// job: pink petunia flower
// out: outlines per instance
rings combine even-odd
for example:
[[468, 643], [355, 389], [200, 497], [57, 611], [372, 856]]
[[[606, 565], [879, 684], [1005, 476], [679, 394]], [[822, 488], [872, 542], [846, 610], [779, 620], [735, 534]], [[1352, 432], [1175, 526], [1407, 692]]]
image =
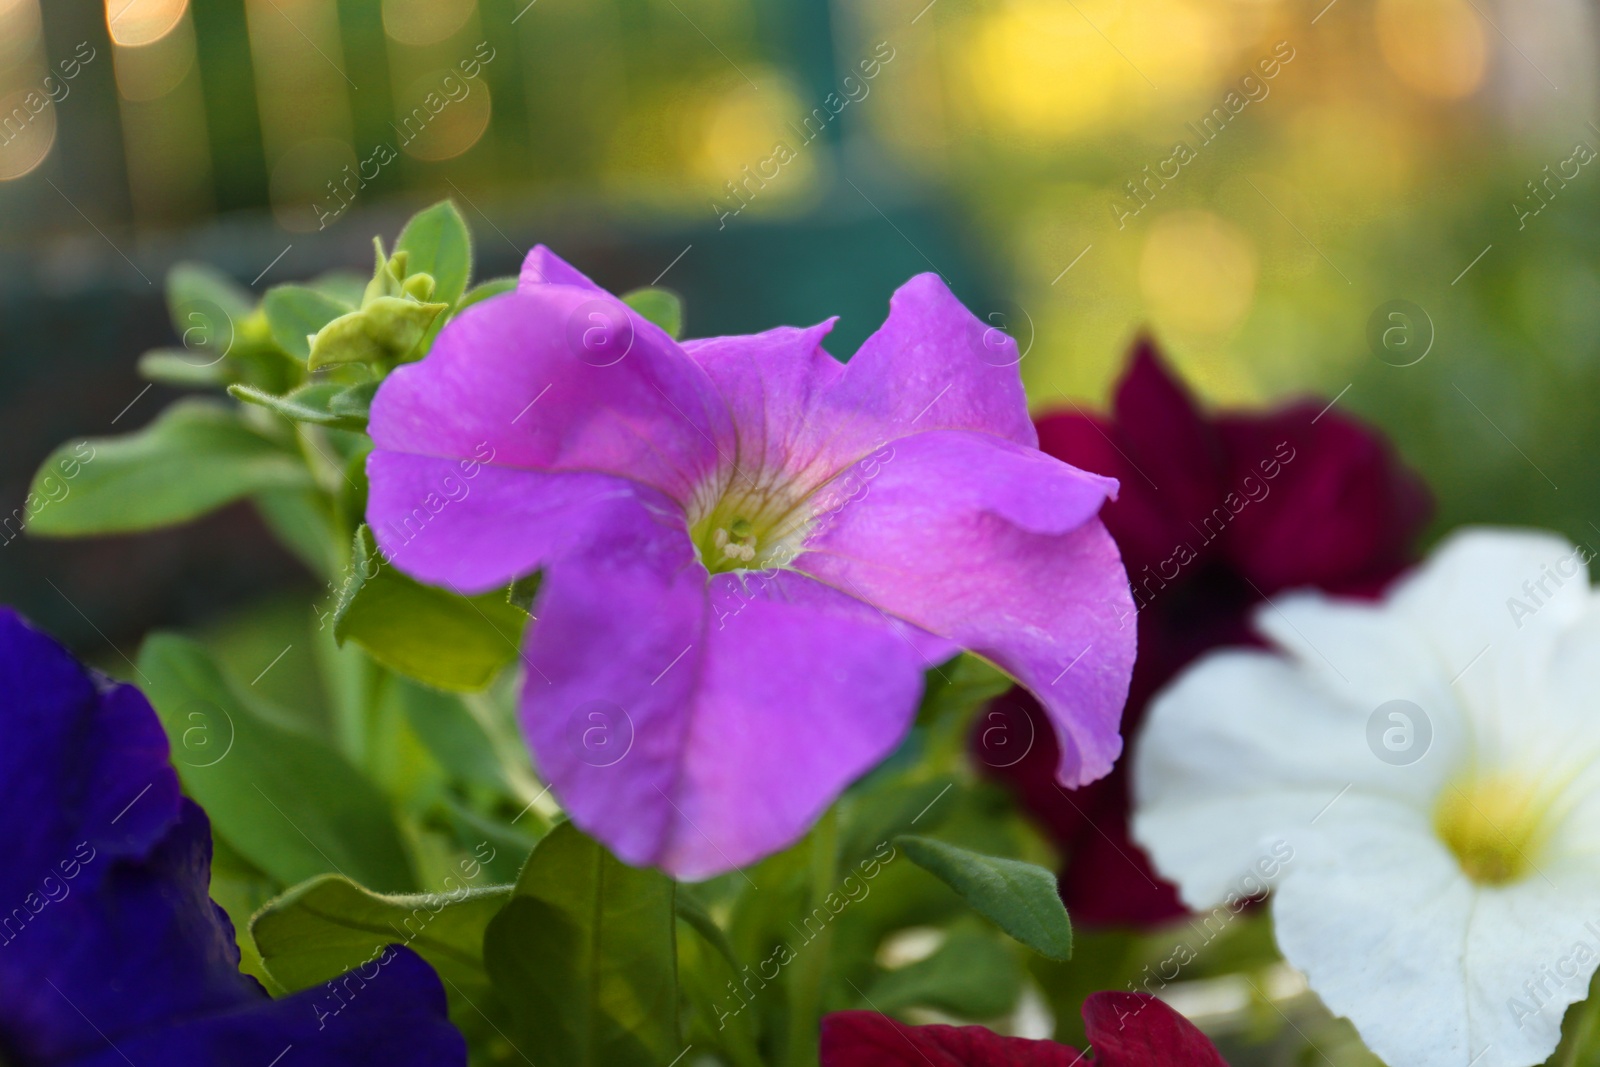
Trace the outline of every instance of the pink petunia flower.
[[444, 328], [426, 359], [395, 370], [372, 404], [369, 521], [384, 555], [418, 580], [472, 594], [543, 572], [523, 650], [522, 726], [539, 768], [574, 821], [626, 861], [697, 879], [739, 867], [793, 843], [849, 783], [889, 754], [910, 729], [927, 670], [964, 648], [988, 656], [1038, 695], [1060, 740], [1059, 780], [1075, 786], [1107, 774], [1122, 745], [1117, 730], [1135, 653], [1129, 587], [1116, 547], [1096, 516], [1117, 483], [1043, 455], [1026, 409], [1013, 342], [972, 316], [934, 275], [916, 276], [894, 295], [888, 320], [845, 365], [820, 348], [833, 323], [678, 343], [541, 246], [528, 255], [517, 290], [468, 308]]
[[1089, 1047], [1081, 1053], [1071, 1047], [1050, 1041], [1001, 1036], [980, 1026], [907, 1025], [872, 1011], [845, 1011], [824, 1016], [821, 1026], [821, 1067], [1228, 1067], [1212, 1042], [1189, 1021], [1155, 997], [1141, 993], [1098, 992], [1087, 997], [1082, 1007]]

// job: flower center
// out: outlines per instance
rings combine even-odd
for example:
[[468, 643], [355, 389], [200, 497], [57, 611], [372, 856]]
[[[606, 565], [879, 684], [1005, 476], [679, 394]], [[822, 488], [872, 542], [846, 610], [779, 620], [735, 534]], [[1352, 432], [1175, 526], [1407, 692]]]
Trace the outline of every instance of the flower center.
[[1535, 859], [1547, 836], [1547, 800], [1525, 782], [1509, 776], [1502, 775], [1448, 785], [1440, 795], [1434, 814], [1434, 827], [1469, 878], [1482, 885], [1499, 886], [1519, 880], [1535, 870]]
[[734, 481], [706, 494], [711, 498], [705, 506], [691, 510], [689, 532], [700, 559], [711, 574], [786, 566], [799, 554], [811, 512], [789, 487], [766, 484], [737, 484], [744, 479], [737, 474]]

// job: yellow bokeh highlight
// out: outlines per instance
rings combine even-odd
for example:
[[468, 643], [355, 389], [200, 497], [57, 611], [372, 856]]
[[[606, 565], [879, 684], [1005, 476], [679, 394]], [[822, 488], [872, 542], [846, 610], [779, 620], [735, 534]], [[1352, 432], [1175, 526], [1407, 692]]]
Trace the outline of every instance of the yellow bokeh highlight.
[[[741, 82], [714, 95], [688, 129], [686, 150], [691, 175], [711, 188], [713, 197], [726, 201], [728, 210], [738, 209], [743, 199], [753, 204], [760, 200], [782, 201], [809, 188], [816, 173], [815, 140], [831, 135], [829, 128], [840, 120], [823, 100], [810, 112], [805, 111], [799, 98], [776, 74], [767, 74], [760, 82], [763, 87], [758, 95]], [[845, 103], [844, 109], [870, 104], [870, 94], [859, 102]], [[737, 192], [728, 190], [731, 182]]]
[[1139, 287], [1152, 323], [1159, 331], [1213, 338], [1231, 333], [1241, 324], [1254, 302], [1259, 264], [1254, 243], [1242, 229], [1207, 211], [1179, 211], [1160, 216], [1152, 222], [1142, 248], [1139, 265]]
[[1473, 93], [1483, 81], [1487, 57], [1487, 42], [1477, 14], [1467, 0], [1378, 0], [1374, 15], [1379, 47], [1388, 66], [1406, 85], [1427, 96], [1442, 99], [1457, 99]]
[[178, 32], [172, 32], [149, 44], [134, 47], [118, 46], [113, 49], [115, 74], [119, 92], [126, 100], [149, 101], [166, 96], [178, 86], [193, 67], [196, 60], [196, 43], [191, 21], [181, 20]]
[[382, 9], [383, 25], [388, 36], [399, 43], [414, 46], [431, 45], [447, 39], [460, 30], [477, 9], [477, 0], [383, 0]]
[[968, 47], [960, 52], [974, 100], [985, 121], [1031, 141], [1048, 144], [1102, 125], [1117, 109], [1117, 96], [1128, 89], [1128, 77], [1138, 77], [1079, 14], [1066, 4], [1025, 0], [1005, 6], [978, 21]]
[[56, 138], [55, 104], [42, 91], [15, 91], [0, 100], [0, 182], [15, 179], [34, 171], [48, 155]]
[[1142, 0], [1139, 4], [1059, 3], [1052, 0], [1016, 0], [978, 18], [955, 50], [983, 123], [1043, 146], [1124, 123], [1130, 113], [1149, 109], [1158, 92], [1184, 91], [1207, 85], [1218, 76], [1226, 51], [1225, 19], [1205, 5], [1184, 0]]
[[148, 45], [160, 40], [175, 28], [187, 9], [188, 0], [106, 0], [105, 5], [108, 31], [114, 43], [129, 47]]
[[41, 15], [38, 0], [0, 0], [0, 75], [26, 61], [40, 41], [42, 30]]
[[454, 70], [439, 70], [414, 82], [400, 98], [394, 127], [400, 148], [413, 158], [433, 162], [454, 158], [466, 152], [480, 140], [488, 128], [492, 112], [489, 87], [483, 78], [468, 78]]

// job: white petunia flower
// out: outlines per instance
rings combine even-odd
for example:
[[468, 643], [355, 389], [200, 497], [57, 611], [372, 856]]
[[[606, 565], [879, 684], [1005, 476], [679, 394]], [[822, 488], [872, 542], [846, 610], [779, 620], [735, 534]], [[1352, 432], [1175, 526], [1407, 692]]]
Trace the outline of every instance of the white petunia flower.
[[1272, 908], [1279, 947], [1333, 1012], [1350, 1018], [1371, 1050], [1394, 1067], [1522, 1067], [1544, 1061], [1557, 1045], [1563, 1012], [1585, 995], [1600, 953], [1600, 595], [1590, 591], [1586, 563], [1594, 554], [1549, 534], [1478, 529], [1456, 535], [1377, 604], [1295, 593], [1262, 607], [1255, 624], [1276, 649], [1216, 652], [1192, 667], [1155, 701], [1134, 758], [1134, 835], [1194, 909], [1214, 907], [1262, 857], [1293, 850], [1278, 878]]

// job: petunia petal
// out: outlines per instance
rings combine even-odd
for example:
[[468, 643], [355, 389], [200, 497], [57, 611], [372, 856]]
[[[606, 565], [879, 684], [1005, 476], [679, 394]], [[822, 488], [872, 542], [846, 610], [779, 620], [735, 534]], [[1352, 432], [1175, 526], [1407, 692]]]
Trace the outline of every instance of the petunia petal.
[[548, 471], [584, 471], [615, 474], [646, 483], [685, 505], [701, 483], [731, 455], [733, 437], [727, 411], [703, 371], [662, 333], [637, 327], [630, 311], [615, 298], [565, 284], [526, 287], [467, 308], [443, 328], [426, 359], [397, 368], [384, 382], [373, 401], [369, 431], [378, 449]]
[[[167, 740], [146, 700], [130, 687], [93, 676], [52, 639], [29, 626], [14, 610], [0, 607], [0, 689], [5, 693], [0, 723], [0, 794], [6, 798], [0, 821], [0, 840], [6, 841], [7, 859], [0, 867], [0, 905], [30, 915], [29, 902], [43, 899], [48, 886], [59, 886], [64, 872], [71, 869], [79, 887], [97, 884], [111, 859], [147, 854], [177, 817], [178, 783], [168, 761]], [[0, 940], [14, 931], [16, 922], [0, 928]], [[0, 974], [5, 971], [6, 957], [0, 952]]]
[[238, 951], [229, 922], [207, 897], [211, 843], [208, 820], [196, 805], [183, 799], [181, 815], [147, 857], [135, 859], [96, 855], [82, 865], [85, 872], [100, 867], [101, 881], [57, 878], [58, 892], [0, 952], [0, 989], [0, 1032], [24, 1063], [51, 1063], [91, 1052], [128, 1035], [160, 1026], [168, 1020], [224, 1010], [265, 997], [256, 981], [238, 972]]
[[603, 289], [584, 274], [544, 245], [539, 244], [529, 251], [522, 265], [518, 282], [519, 288], [543, 285], [558, 285], [591, 290], [598, 293], [605, 293]]
[[1107, 991], [1093, 994], [1086, 998], [1082, 1009], [1088, 1045], [1094, 1050], [1094, 1067], [1228, 1067], [1214, 1045], [1202, 1032], [1180, 1014], [1157, 998], [1148, 994]]
[[1053, 1042], [1000, 1036], [982, 1026], [906, 1025], [874, 1011], [843, 1011], [825, 1015], [821, 1024], [821, 1067], [1072, 1067], [1083, 1058], [1074, 1048]]
[[796, 840], [846, 785], [888, 754], [908, 730], [921, 690], [923, 669], [951, 648], [799, 576], [779, 571], [770, 577], [718, 575], [708, 599], [705, 572], [692, 559], [689, 548], [641, 537], [630, 550], [616, 542], [586, 558], [563, 561], [547, 570], [535, 609], [538, 621], [527, 641], [522, 722], [542, 773], [555, 787], [572, 818], [629, 863], [656, 865], [683, 879], [702, 878], [750, 863]]
[[911, 279], [892, 295], [887, 321], [861, 345], [826, 398], [828, 448], [836, 455], [853, 460], [872, 452], [883, 444], [911, 434], [944, 429], [980, 431], [1034, 449], [1039, 438], [1028, 416], [1015, 343], [999, 326], [978, 320], [949, 290], [936, 274], [922, 274]]
[[1094, 516], [1115, 483], [983, 434], [942, 432], [904, 438], [860, 470], [840, 477], [846, 489], [835, 498], [824, 488], [818, 524], [795, 566], [833, 587], [994, 660], [1040, 697], [1063, 744], [1058, 772], [1062, 784], [1078, 785], [1106, 774], [1120, 749], [1119, 722], [1133, 662], [1135, 635], [1131, 598], [1114, 544]]
[[370, 487], [366, 517], [385, 558], [416, 579], [467, 594], [482, 592], [530, 573], [563, 554], [587, 547], [619, 509], [658, 516], [666, 535], [673, 530], [687, 543], [681, 514], [665, 496], [638, 483], [607, 475], [578, 472], [548, 472], [471, 464], [459, 460], [378, 450], [368, 457]]
[[752, 335], [737, 335], [685, 342], [685, 351], [706, 370], [730, 411], [737, 431], [737, 466], [748, 473], [783, 471], [801, 483], [818, 483], [858, 456], [838, 456], [831, 447], [832, 427], [822, 408], [825, 399], [844, 372], [845, 367], [820, 347], [836, 319], [805, 329], [784, 327]]
[[1134, 837], [1149, 852], [1162, 874], [1177, 883], [1184, 901], [1196, 910], [1213, 906], [1238, 889], [1242, 877], [1295, 851], [1322, 820], [1355, 795], [1391, 793], [1427, 797], [1438, 790], [1441, 758], [1400, 767], [1380, 760], [1367, 745], [1366, 714], [1327, 693], [1283, 660], [1259, 651], [1215, 652], [1179, 677], [1153, 704], [1133, 761]]
[[[848, 1011], [825, 1015], [821, 1025], [821, 1067], [1073, 1067], [1087, 1058], [1071, 1047], [1049, 1041], [1003, 1036], [980, 1026], [908, 1025], [874, 1012]], [[1099, 992], [1086, 997], [1082, 1010], [1093, 1063], [1101, 1067], [1227, 1067], [1214, 1046], [1197, 1028], [1157, 998], [1143, 993]]]
[[156, 1032], [123, 1037], [112, 1047], [73, 1061], [70, 1067], [125, 1067], [130, 1061], [144, 1067], [226, 1067], [253, 1062], [267, 1067], [279, 1061], [313, 1067], [461, 1067], [467, 1063], [466, 1042], [448, 1020], [443, 986], [431, 967], [407, 947], [392, 945], [376, 958], [327, 984], [276, 1001], [265, 999]]
[[[1585, 554], [1560, 536], [1532, 531], [1468, 529], [1455, 533], [1437, 548], [1428, 562], [1394, 589], [1393, 606], [1432, 648], [1437, 661], [1457, 677], [1454, 686], [1490, 750], [1525, 751], [1529, 742], [1551, 734], [1539, 727], [1552, 725], [1545, 700], [1531, 699], [1543, 693], [1557, 640], [1592, 609]], [[1501, 709], [1523, 708], [1528, 718], [1504, 716]]]
[[1556, 1047], [1564, 1008], [1584, 997], [1600, 951], [1600, 936], [1583, 924], [1595, 915], [1591, 862], [1554, 866], [1504, 887], [1475, 887], [1434, 834], [1427, 811], [1385, 798], [1352, 795], [1331, 812], [1297, 854], [1274, 902], [1275, 929], [1286, 958], [1302, 971], [1331, 1011], [1349, 1017], [1370, 1049], [1387, 1062], [1433, 1067], [1519, 1067], [1544, 1061]]

